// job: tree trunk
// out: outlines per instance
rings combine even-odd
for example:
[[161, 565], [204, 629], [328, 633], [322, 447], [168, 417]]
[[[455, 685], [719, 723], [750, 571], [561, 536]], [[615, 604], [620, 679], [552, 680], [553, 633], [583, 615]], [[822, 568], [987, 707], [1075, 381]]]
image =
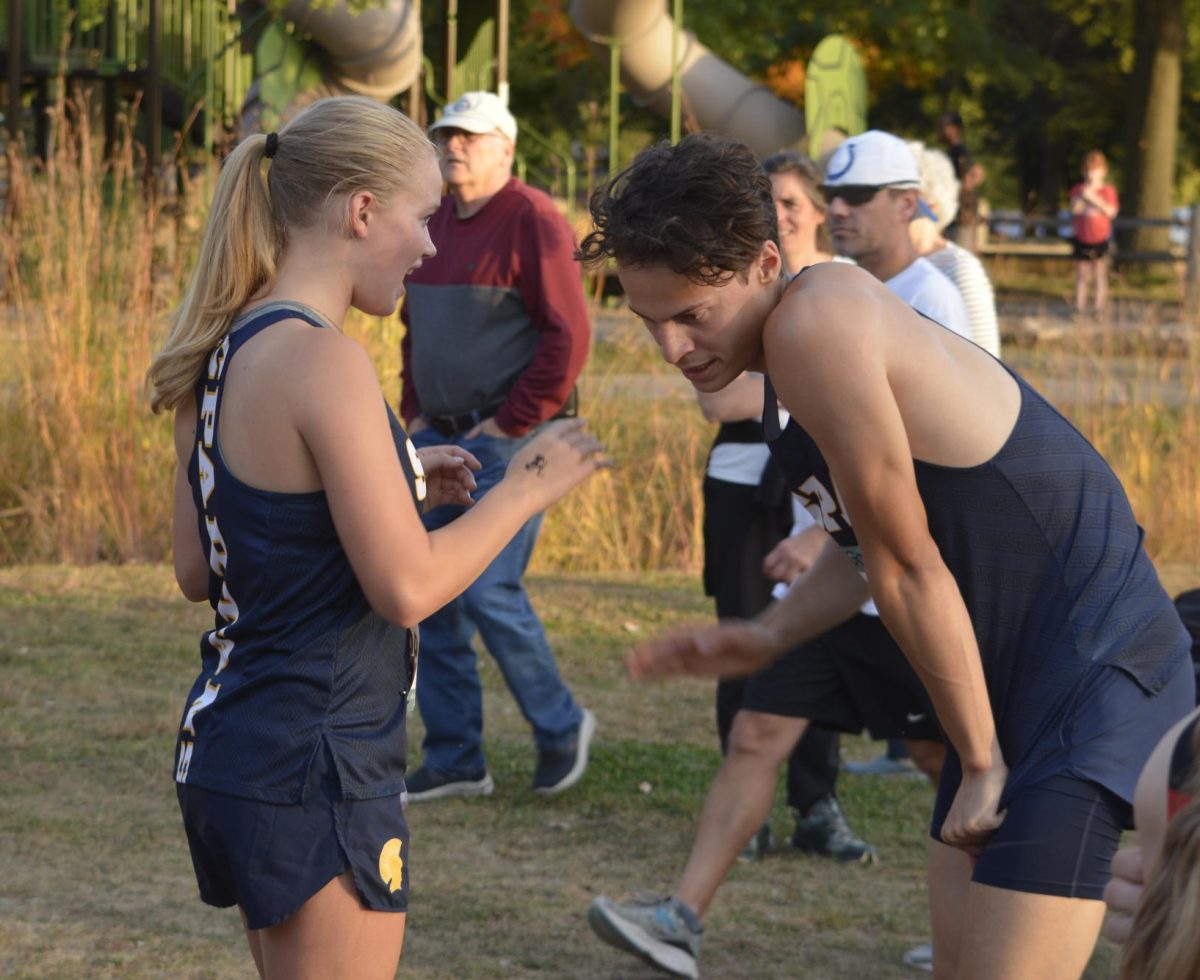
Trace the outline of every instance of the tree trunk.
[[[1178, 122], [1180, 102], [1182, 53], [1184, 40], [1183, 0], [1141, 0], [1135, 6], [1135, 65], [1130, 108], [1131, 144], [1128, 149], [1122, 212], [1132, 217], [1170, 218], [1174, 195]], [[1145, 227], [1122, 238], [1136, 250], [1162, 251], [1168, 247], [1168, 227]]]

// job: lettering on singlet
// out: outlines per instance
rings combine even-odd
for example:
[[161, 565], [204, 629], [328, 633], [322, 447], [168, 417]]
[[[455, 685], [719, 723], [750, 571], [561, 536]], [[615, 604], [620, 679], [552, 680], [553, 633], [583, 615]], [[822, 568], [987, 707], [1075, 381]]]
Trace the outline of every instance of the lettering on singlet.
[[[210, 356], [207, 369], [207, 380], [198, 415], [197, 456], [201, 496], [205, 510], [202, 514], [208, 540], [208, 560], [211, 571], [221, 580], [221, 590], [216, 611], [225, 624], [206, 636], [219, 658], [214, 678], [225, 669], [234, 651], [235, 642], [226, 635], [227, 628], [238, 620], [238, 605], [224, 578], [228, 559], [227, 547], [216, 516], [207, 512], [209, 501], [216, 487], [216, 474], [211, 457], [216, 435], [218, 405], [221, 391], [220, 384], [230, 348], [230, 339], [228, 334]], [[186, 783], [196, 736], [196, 716], [216, 700], [222, 685], [207, 677], [204, 689], [192, 702], [183, 720], [175, 777], [177, 783]]]
[[840, 532], [844, 528], [837, 518], [840, 514], [848, 527], [850, 522], [845, 517], [845, 512], [835, 488], [833, 493], [827, 488], [813, 475], [806, 480], [794, 492], [803, 499], [806, 508], [817, 523], [828, 532], [833, 533]]

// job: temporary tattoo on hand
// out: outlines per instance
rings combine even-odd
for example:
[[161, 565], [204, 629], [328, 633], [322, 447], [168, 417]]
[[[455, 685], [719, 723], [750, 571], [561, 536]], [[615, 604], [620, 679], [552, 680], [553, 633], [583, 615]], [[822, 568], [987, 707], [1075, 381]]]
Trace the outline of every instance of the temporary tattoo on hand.
[[542, 475], [548, 461], [542, 454], [538, 454], [531, 460], [525, 464], [525, 469], [528, 471], [536, 470], [538, 477]]

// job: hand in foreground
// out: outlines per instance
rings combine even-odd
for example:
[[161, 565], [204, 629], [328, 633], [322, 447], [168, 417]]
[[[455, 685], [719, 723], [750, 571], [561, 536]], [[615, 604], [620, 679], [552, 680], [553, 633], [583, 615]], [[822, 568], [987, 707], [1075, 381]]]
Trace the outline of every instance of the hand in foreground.
[[474, 502], [471, 493], [477, 486], [472, 472], [480, 470], [481, 465], [474, 455], [459, 447], [451, 445], [438, 445], [417, 450], [417, 455], [425, 475], [426, 487], [425, 511], [446, 504], [453, 504], [461, 506], [469, 506]]
[[1113, 877], [1105, 887], [1103, 897], [1109, 909], [1109, 914], [1104, 926], [1104, 935], [1113, 942], [1122, 943], [1128, 939], [1136, 912], [1142, 897], [1145, 879], [1145, 870], [1141, 846], [1134, 846], [1120, 849], [1114, 857], [1112, 864]]
[[824, 546], [824, 533], [815, 527], [785, 538], [778, 542], [764, 558], [762, 568], [765, 576], [775, 582], [790, 583], [810, 568]]
[[627, 670], [634, 680], [646, 680], [659, 677], [682, 675], [735, 677], [752, 675], [771, 663], [777, 653], [765, 629], [751, 620], [727, 620], [716, 625], [680, 630], [636, 644], [627, 662]]
[[604, 454], [604, 447], [586, 428], [586, 421], [580, 417], [553, 421], [546, 425], [538, 435], [515, 454], [507, 467], [505, 481], [515, 487], [535, 505], [535, 511], [540, 511], [557, 501], [577, 485], [601, 469], [609, 467], [612, 463]]
[[1003, 813], [999, 811], [999, 802], [1008, 777], [1008, 771], [997, 748], [993, 752], [993, 766], [982, 773], [964, 773], [953, 802], [942, 827], [941, 836], [944, 842], [977, 857], [1003, 819]]

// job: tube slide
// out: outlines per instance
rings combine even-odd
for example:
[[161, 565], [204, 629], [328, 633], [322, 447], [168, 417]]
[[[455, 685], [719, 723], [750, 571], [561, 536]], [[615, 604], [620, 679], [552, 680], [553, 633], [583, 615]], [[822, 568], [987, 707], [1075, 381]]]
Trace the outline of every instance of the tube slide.
[[418, 14], [410, 0], [387, 0], [382, 6], [369, 8], [358, 14], [350, 12], [343, 0], [314, 9], [310, 0], [287, 0], [282, 7], [283, 16], [301, 32], [308, 34], [327, 56], [327, 84], [336, 91], [370, 96], [385, 101], [410, 87], [418, 77], [421, 65], [421, 30]]
[[[746, 143], [760, 158], [801, 143], [805, 134], [805, 114], [756, 84], [707, 50], [690, 32], [683, 31], [680, 38], [681, 81], [687, 109], [705, 130], [714, 131]], [[608, 41], [620, 43], [621, 81], [636, 99], [663, 113], [669, 115], [673, 21], [668, 14], [666, 0], [571, 0], [569, 15], [597, 57], [608, 60]]]

